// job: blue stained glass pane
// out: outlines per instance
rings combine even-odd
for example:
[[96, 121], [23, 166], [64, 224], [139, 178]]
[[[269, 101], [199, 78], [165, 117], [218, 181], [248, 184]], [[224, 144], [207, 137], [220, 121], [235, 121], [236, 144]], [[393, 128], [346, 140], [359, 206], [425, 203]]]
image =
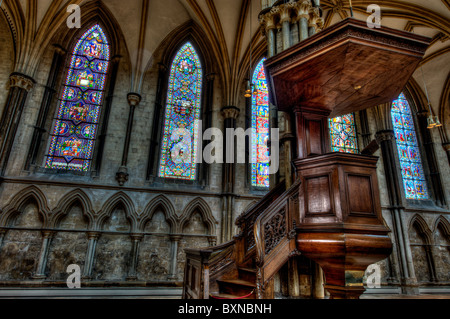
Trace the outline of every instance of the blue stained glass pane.
[[196, 158], [197, 154], [197, 140], [198, 122], [201, 110], [202, 83], [203, 73], [202, 66], [198, 55], [191, 43], [187, 42], [179, 51], [174, 59], [171, 67], [167, 100], [159, 174], [159, 177], [182, 180], [195, 180], [197, 172]]
[[429, 199], [429, 195], [426, 183], [425, 176], [418, 146], [413, 119], [409, 103], [403, 93], [393, 102], [392, 111], [392, 118], [395, 134], [397, 141], [397, 146], [401, 169], [406, 198], [411, 199], [422, 200]]
[[269, 98], [265, 72], [264, 67], [264, 63], [265, 59], [262, 59], [257, 66], [252, 78], [252, 82], [255, 86], [255, 91], [252, 98], [252, 127], [253, 131], [252, 146], [252, 182], [252, 186], [267, 188], [269, 187], [269, 150], [267, 146], [267, 142], [269, 139]]
[[88, 171], [91, 165], [93, 148], [96, 137], [103, 98], [106, 75], [108, 71], [110, 54], [108, 41], [105, 34], [99, 25], [95, 25], [83, 34], [73, 50], [60, 104], [57, 112], [45, 168], [79, 171]]

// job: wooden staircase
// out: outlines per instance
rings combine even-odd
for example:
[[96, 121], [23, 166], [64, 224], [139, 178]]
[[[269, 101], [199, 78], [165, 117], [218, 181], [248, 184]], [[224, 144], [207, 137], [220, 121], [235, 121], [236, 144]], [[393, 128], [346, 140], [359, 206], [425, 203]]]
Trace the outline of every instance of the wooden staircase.
[[219, 246], [206, 249], [186, 249], [185, 283], [182, 296], [186, 299], [252, 299], [273, 298], [274, 294], [272, 278], [295, 251], [295, 227], [297, 220], [294, 215], [298, 210], [299, 183], [294, 184], [290, 189], [286, 190], [285, 182], [282, 182], [270, 192], [259, 202], [238, 218], [236, 222], [241, 231], [232, 241]]

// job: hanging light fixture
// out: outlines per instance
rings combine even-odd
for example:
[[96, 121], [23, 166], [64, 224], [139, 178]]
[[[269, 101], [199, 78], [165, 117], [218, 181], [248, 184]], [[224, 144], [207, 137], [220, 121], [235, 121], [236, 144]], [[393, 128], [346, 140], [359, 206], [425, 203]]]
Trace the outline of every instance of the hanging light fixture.
[[438, 116], [433, 116], [432, 108], [425, 80], [423, 69], [422, 65], [421, 68], [422, 77], [425, 89], [426, 96], [427, 98], [428, 106], [430, 114], [427, 120], [427, 128], [430, 129], [431, 129], [443, 126], [442, 125], [440, 121]]

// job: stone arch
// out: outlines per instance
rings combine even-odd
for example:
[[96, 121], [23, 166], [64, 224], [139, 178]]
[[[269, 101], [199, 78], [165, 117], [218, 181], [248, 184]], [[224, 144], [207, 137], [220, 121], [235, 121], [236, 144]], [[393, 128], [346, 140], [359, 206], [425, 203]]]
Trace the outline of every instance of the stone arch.
[[181, 233], [186, 225], [187, 225], [195, 213], [198, 212], [202, 217], [203, 221], [206, 225], [208, 230], [208, 235], [214, 236], [216, 232], [215, 230], [215, 226], [217, 222], [213, 215], [210, 207], [202, 198], [198, 197], [191, 201], [186, 207], [183, 213], [180, 221], [180, 225], [179, 232]]
[[165, 218], [169, 225], [171, 233], [175, 232], [178, 227], [178, 218], [175, 212], [174, 207], [171, 202], [165, 195], [160, 195], [155, 198], [151, 200], [144, 210], [143, 214], [139, 223], [138, 229], [143, 232], [147, 223], [151, 221], [154, 215], [159, 208], [164, 214]]
[[7, 227], [2, 239], [0, 250], [0, 280], [16, 280], [21, 281], [31, 279], [35, 271], [41, 250], [42, 242], [42, 230], [48, 227], [48, 211], [47, 202], [42, 192], [37, 187], [33, 186], [21, 191], [13, 197], [6, 209], [2, 217], [1, 225]]
[[450, 238], [450, 222], [443, 216], [439, 216], [436, 220], [433, 229], [433, 234], [437, 232], [438, 228], [440, 227], [446, 236]]
[[136, 216], [135, 207], [130, 197], [122, 191], [115, 194], [106, 201], [98, 215], [95, 229], [101, 233], [96, 246], [92, 277], [95, 280], [120, 281], [125, 280], [129, 270], [133, 247], [132, 239], [132, 235], [136, 230]]
[[435, 246], [433, 247], [434, 251], [434, 261], [436, 269], [436, 274], [437, 280], [441, 281], [446, 282], [450, 281], [450, 274], [448, 269], [450, 262], [450, 222], [443, 216], [439, 216], [435, 223], [433, 234]]
[[410, 233], [412, 231], [414, 227], [418, 230], [418, 234], [422, 236], [424, 240], [426, 245], [431, 245], [433, 241], [432, 237], [432, 233], [426, 222], [423, 218], [423, 217], [419, 215], [415, 215], [411, 220], [410, 222], [409, 231]]
[[159, 62], [168, 67], [170, 66], [173, 59], [179, 50], [186, 42], [190, 41], [196, 49], [206, 74], [213, 73], [221, 73], [215, 69], [223, 67], [216, 61], [220, 61], [211, 49], [212, 46], [202, 28], [192, 20], [190, 20], [176, 28], [162, 41], [156, 50], [148, 64], [145, 72], [146, 74], [155, 62]]
[[418, 282], [430, 282], [436, 280], [436, 275], [434, 263], [434, 259], [431, 247], [433, 240], [431, 231], [423, 217], [419, 215], [415, 215], [410, 221], [409, 230], [409, 235], [411, 248], [411, 252], [413, 256], [415, 273]]
[[35, 186], [31, 186], [20, 191], [11, 199], [9, 204], [3, 209], [3, 212], [0, 216], [0, 226], [7, 226], [11, 221], [11, 219], [15, 218], [25, 207], [32, 200], [37, 206], [38, 212], [42, 220], [42, 227], [46, 227], [49, 221], [50, 209], [48, 208], [46, 196], [39, 188]]
[[129, 196], [123, 192], [119, 192], [111, 197], [106, 201], [98, 215], [96, 225], [96, 229], [101, 230], [103, 227], [106, 221], [112, 214], [116, 208], [121, 207], [123, 208], [127, 219], [130, 225], [130, 231], [132, 232], [136, 230], [137, 226], [136, 210], [133, 202]]
[[89, 230], [94, 226], [94, 215], [95, 215], [90, 198], [83, 190], [79, 189], [75, 189], [62, 197], [57, 206], [53, 211], [53, 215], [51, 221], [51, 226], [56, 228], [61, 221], [69, 212], [72, 207], [77, 204], [82, 208], [83, 214], [89, 221]]

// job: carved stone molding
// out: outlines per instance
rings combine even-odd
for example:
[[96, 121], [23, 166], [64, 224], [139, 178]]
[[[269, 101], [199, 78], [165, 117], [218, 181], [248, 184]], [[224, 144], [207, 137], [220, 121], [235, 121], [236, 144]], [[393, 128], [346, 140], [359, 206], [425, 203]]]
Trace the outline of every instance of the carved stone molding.
[[127, 99], [130, 106], [138, 106], [142, 99], [141, 95], [140, 95], [136, 93], [130, 93], [127, 95]]
[[394, 131], [387, 130], [389, 131], [381, 131], [376, 133], [376, 141], [380, 144], [385, 141], [388, 141], [395, 140], [395, 135]]
[[116, 179], [120, 186], [123, 186], [127, 181], [128, 183], [129, 176], [127, 167], [121, 166], [123, 167], [120, 167], [118, 172], [116, 174]]
[[17, 87], [25, 90], [28, 92], [32, 90], [35, 84], [35, 80], [30, 77], [23, 74], [18, 73], [14, 73], [10, 75], [10, 86], [13, 87]]
[[235, 120], [239, 117], [240, 113], [240, 109], [234, 106], [228, 106], [223, 108], [222, 107], [221, 112], [222, 114], [225, 119], [235, 119]]

